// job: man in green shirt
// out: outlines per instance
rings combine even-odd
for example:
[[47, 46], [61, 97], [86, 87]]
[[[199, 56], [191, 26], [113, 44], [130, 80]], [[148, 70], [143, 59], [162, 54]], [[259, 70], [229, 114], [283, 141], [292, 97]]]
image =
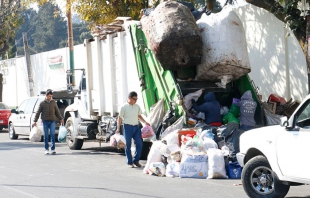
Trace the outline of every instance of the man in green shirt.
[[[143, 141], [142, 142], [141, 131], [138, 124], [139, 120], [146, 124], [146, 125], [150, 125], [149, 123], [145, 121], [141, 115], [142, 113], [140, 106], [136, 103], [137, 99], [137, 93], [135, 92], [130, 92], [128, 96], [128, 100], [127, 101], [121, 108], [117, 122], [117, 128], [116, 133], [119, 133], [121, 124], [123, 123], [124, 125], [124, 136], [126, 140], [126, 147], [125, 151], [127, 160], [128, 167], [133, 168], [134, 168], [134, 164], [137, 167], [141, 167], [141, 164], [139, 162], [142, 151]], [[134, 157], [132, 159], [131, 148], [131, 142], [133, 138], [136, 146], [136, 149]]]

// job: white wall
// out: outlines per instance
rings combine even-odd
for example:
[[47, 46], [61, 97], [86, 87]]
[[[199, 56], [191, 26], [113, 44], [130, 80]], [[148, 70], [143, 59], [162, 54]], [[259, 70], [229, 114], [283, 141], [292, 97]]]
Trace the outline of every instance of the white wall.
[[[251, 71], [249, 75], [259, 89], [263, 97], [263, 100], [267, 100], [269, 95], [273, 93], [277, 94], [289, 100], [291, 98], [301, 100], [308, 94], [307, 81], [308, 83], [307, 74], [306, 61], [300, 45], [292, 32], [288, 38], [285, 38], [285, 32], [284, 23], [276, 18], [274, 15], [265, 10], [249, 4], [245, 6], [233, 9], [239, 16], [243, 24], [245, 31], [247, 43], [247, 47], [250, 61]], [[287, 40], [287, 53], [285, 53], [285, 40]], [[286, 73], [287, 71], [286, 67], [288, 67], [289, 75], [289, 80]], [[285, 58], [286, 54], [288, 57], [288, 63], [286, 63]], [[287, 86], [287, 82], [289, 82], [290, 86]]]
[[[66, 71], [69, 67], [69, 52], [68, 48], [62, 48], [55, 50], [41, 53], [33, 55], [31, 55], [31, 63], [33, 71], [34, 87], [34, 94], [37, 95], [42, 91], [44, 91], [49, 88], [52, 89], [66, 88]], [[15, 58], [15, 64], [9, 65], [8, 70], [9, 71], [7, 76], [5, 76], [6, 82], [3, 87], [3, 102], [10, 106], [17, 106], [25, 99], [30, 96], [29, 89], [28, 77], [27, 68], [25, 57], [21, 57], [19, 58]], [[85, 62], [86, 58], [84, 47], [82, 43], [81, 45], [74, 46], [74, 62], [75, 68], [85, 68], [86, 64]], [[63, 57], [64, 67], [61, 69], [53, 70], [49, 67], [48, 60], [49, 57], [57, 56], [59, 55]], [[79, 82], [80, 76], [78, 76], [82, 73], [76, 72], [76, 82]]]

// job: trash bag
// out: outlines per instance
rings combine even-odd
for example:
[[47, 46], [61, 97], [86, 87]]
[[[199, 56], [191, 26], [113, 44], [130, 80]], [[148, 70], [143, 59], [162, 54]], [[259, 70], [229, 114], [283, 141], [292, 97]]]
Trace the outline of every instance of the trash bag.
[[279, 115], [271, 113], [271, 112], [265, 109], [264, 110], [266, 121], [268, 126], [275, 125], [279, 125], [281, 122], [281, 118], [285, 116], [283, 116]]
[[154, 132], [151, 126], [147, 125], [145, 125], [141, 130], [141, 134], [142, 138], [148, 138], [153, 136], [154, 134]]
[[251, 71], [247, 48], [245, 33], [242, 22], [236, 13], [230, 9], [223, 9], [221, 12], [208, 16], [204, 13], [201, 18], [197, 23], [198, 27], [201, 32], [203, 47], [202, 63], [198, 65], [196, 69], [197, 73], [197, 80], [221, 80], [221, 87], [223, 87], [232, 80], [236, 80], [247, 73]]
[[36, 126], [34, 126], [31, 131], [29, 136], [29, 140], [32, 142], [40, 142], [41, 140], [42, 135], [42, 131]]
[[65, 126], [61, 125], [59, 128], [58, 139], [59, 142], [65, 143], [66, 142], [67, 130]]
[[208, 179], [218, 179], [227, 178], [226, 172], [225, 165], [224, 157], [220, 149], [210, 148], [208, 151]]
[[208, 157], [205, 153], [204, 155], [186, 155], [182, 156], [182, 160], [180, 164], [180, 177], [183, 178], [200, 178], [204, 179], [208, 177]]
[[202, 95], [203, 91], [203, 89], [201, 89], [199, 90], [198, 91], [187, 94], [183, 99], [183, 102], [187, 110], [190, 110], [192, 107], [192, 100], [193, 98], [196, 102], [201, 95]]
[[162, 162], [162, 156], [160, 151], [162, 143], [161, 141], [154, 141], [151, 148], [149, 153], [147, 157], [147, 162], [143, 170], [143, 173], [148, 174], [149, 174], [149, 170], [151, 163], [156, 162]]
[[166, 128], [170, 126], [174, 123], [176, 119], [175, 114], [175, 108], [174, 103], [170, 102], [169, 105], [169, 110], [168, 110], [163, 118], [162, 122], [161, 122], [156, 131], [156, 139], [158, 140], [160, 139], [160, 135], [164, 132]]
[[149, 170], [149, 174], [152, 175], [158, 176], [161, 177], [165, 176], [166, 169], [164, 163], [162, 162], [152, 162], [150, 165]]
[[159, 4], [150, 14], [149, 16], [143, 16], [141, 19], [142, 29], [148, 42], [148, 45], [162, 66], [164, 70], [176, 70], [184, 68], [191, 68], [201, 63], [202, 49], [201, 34], [197, 26], [195, 19], [189, 9], [185, 6], [175, 1], [168, 1]]
[[160, 138], [161, 139], [162, 139], [167, 135], [172, 132], [178, 129], [182, 129], [183, 125], [184, 116], [182, 116], [171, 125], [166, 129], [165, 129], [163, 133], [161, 133]]
[[[149, 114], [145, 120], [147, 120], [153, 129], [153, 131], [157, 131], [157, 129], [160, 125], [163, 118], [165, 114], [164, 101], [163, 99], [160, 99], [157, 103], [152, 106]], [[148, 139], [154, 141], [156, 140], [156, 138], [155, 134], [151, 137], [146, 139]]]
[[166, 176], [169, 177], [179, 177], [180, 169], [180, 163], [178, 162], [171, 162], [173, 163], [169, 163], [166, 167]]
[[240, 121], [236, 118], [234, 114], [230, 112], [227, 113], [227, 114], [223, 116], [222, 120], [223, 124], [225, 124], [233, 122], [239, 124]]
[[242, 168], [239, 164], [238, 162], [231, 162], [229, 163], [228, 164], [228, 169], [227, 167], [228, 177], [231, 179], [240, 179], [241, 177]]
[[110, 141], [110, 146], [115, 147], [119, 149], [124, 148], [126, 145], [126, 141], [124, 136], [119, 134], [113, 134], [115, 135], [111, 136]]
[[232, 104], [229, 110], [229, 112], [233, 114], [235, 117], [239, 117], [240, 113], [240, 108], [236, 106], [234, 105], [236, 104]]

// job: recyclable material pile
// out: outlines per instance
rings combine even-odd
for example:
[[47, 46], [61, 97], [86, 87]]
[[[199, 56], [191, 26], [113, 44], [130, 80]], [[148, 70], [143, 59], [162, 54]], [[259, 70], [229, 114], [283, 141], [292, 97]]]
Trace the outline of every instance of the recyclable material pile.
[[[235, 157], [236, 149], [231, 135], [226, 126], [218, 127], [212, 127], [201, 122], [196, 123], [195, 127], [189, 128], [183, 128], [184, 116], [176, 120], [174, 114], [174, 109], [172, 104], [169, 109], [164, 115], [164, 101], [160, 100], [151, 108], [151, 112], [146, 119], [151, 125], [152, 131], [149, 126], [144, 126], [141, 131], [145, 141], [152, 141], [152, 145], [147, 158], [147, 162], [143, 170], [143, 173], [151, 175], [172, 177], [213, 179], [220, 178], [240, 178], [241, 174], [241, 168], [238, 164]], [[197, 98], [202, 92], [200, 89], [199, 93], [193, 93], [192, 96]], [[236, 135], [240, 132], [234, 129]]]

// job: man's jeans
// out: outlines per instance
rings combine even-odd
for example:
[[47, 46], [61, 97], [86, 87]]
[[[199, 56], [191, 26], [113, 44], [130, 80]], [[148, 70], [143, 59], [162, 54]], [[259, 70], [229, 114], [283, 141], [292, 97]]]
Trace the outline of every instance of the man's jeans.
[[[127, 164], [133, 164], [133, 162], [138, 162], [140, 158], [142, 151], [143, 141], [142, 143], [141, 131], [138, 125], [132, 125], [124, 124], [124, 135], [126, 142], [126, 147], [125, 151], [127, 159]], [[134, 158], [132, 158], [131, 149], [131, 144], [133, 138], [136, 146], [136, 150], [135, 153]]]
[[51, 141], [51, 150], [55, 150], [55, 130], [56, 122], [54, 121], [43, 121], [43, 125], [44, 139], [44, 144], [45, 150], [49, 150], [49, 133], [50, 131]]

